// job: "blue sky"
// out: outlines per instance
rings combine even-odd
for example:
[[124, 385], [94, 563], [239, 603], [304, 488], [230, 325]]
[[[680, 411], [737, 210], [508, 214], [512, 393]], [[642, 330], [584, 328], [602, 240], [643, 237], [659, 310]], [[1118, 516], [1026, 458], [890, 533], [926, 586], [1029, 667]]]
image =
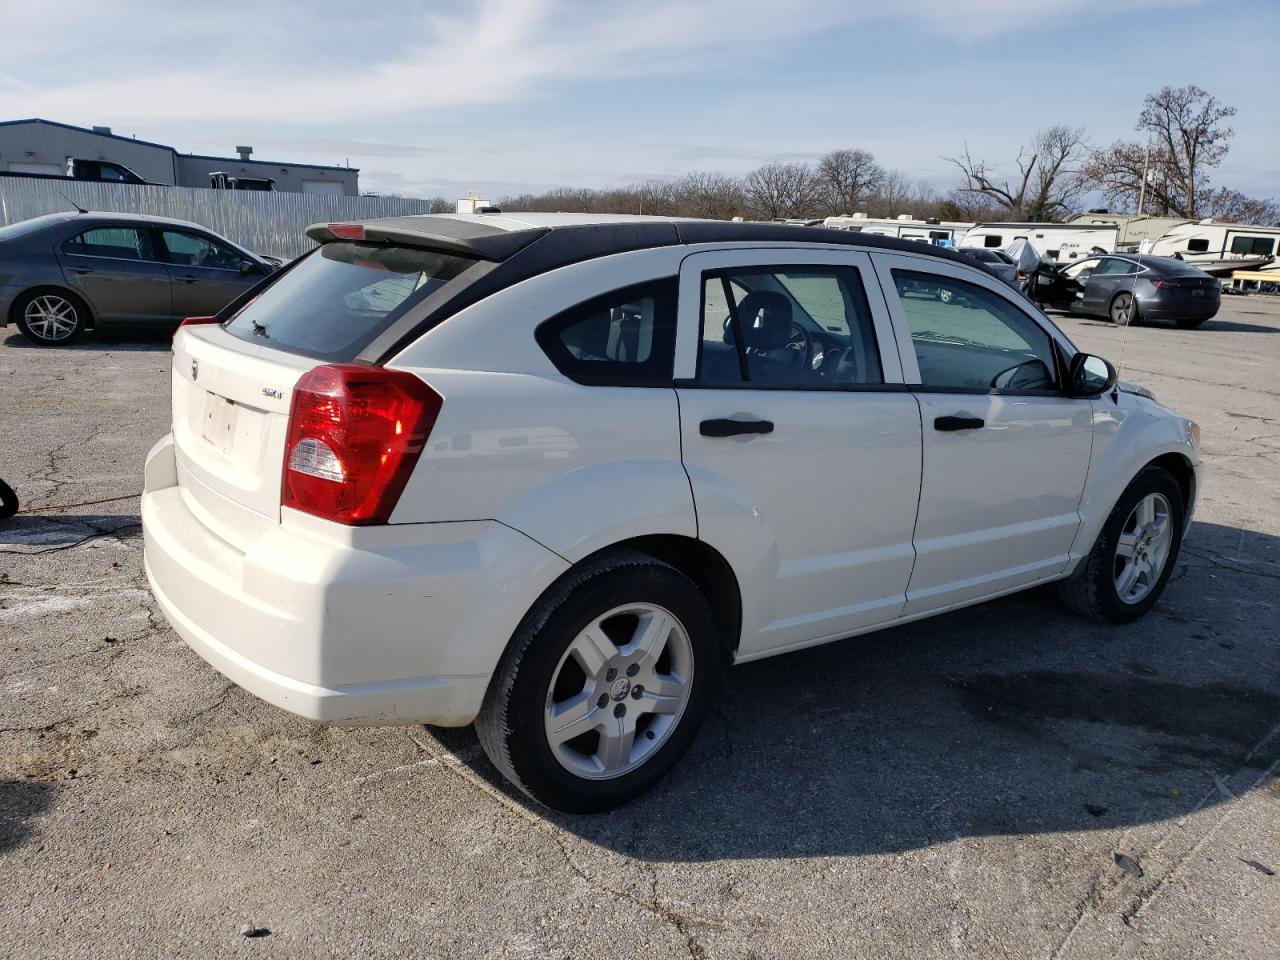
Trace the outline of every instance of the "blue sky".
[[1131, 136], [1143, 96], [1165, 84], [1197, 83], [1240, 110], [1232, 123], [1238, 134], [1214, 182], [1280, 199], [1280, 3], [1275, 0], [916, 0], [756, 2], [525, 0], [243, 2], [220, 0], [214, 7], [144, 0], [125, 6], [85, 0], [40, 4], [0, 0], [6, 55], [0, 63], [0, 120], [32, 116], [85, 125], [97, 124], [197, 153], [230, 154], [234, 144], [251, 143], [260, 159], [358, 165], [363, 190], [452, 197], [476, 189], [492, 196], [557, 185], [605, 186], [704, 169], [740, 174], [768, 160], [810, 160], [838, 146], [869, 148], [881, 162], [945, 190], [955, 179], [943, 157], [964, 147], [1006, 169], [1035, 130], [1058, 122], [1085, 127], [1094, 146]]

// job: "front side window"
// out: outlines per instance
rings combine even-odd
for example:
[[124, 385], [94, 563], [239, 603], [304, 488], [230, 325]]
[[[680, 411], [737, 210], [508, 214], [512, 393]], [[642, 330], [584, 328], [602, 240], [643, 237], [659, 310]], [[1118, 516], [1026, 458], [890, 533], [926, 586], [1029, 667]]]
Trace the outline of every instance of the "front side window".
[[64, 253], [80, 256], [104, 257], [133, 260], [154, 260], [150, 240], [149, 231], [135, 228], [123, 227], [102, 227], [87, 230], [64, 242], [62, 249]]
[[1101, 261], [1097, 259], [1093, 258], [1079, 261], [1062, 271], [1063, 276], [1080, 281], [1087, 279], [1099, 266]]
[[227, 270], [238, 270], [243, 257], [236, 251], [227, 246], [200, 235], [180, 231], [164, 230], [161, 235], [167, 253], [167, 262], [174, 265]]
[[1037, 393], [1055, 389], [1056, 383], [1054, 354], [1050, 337], [1033, 319], [1004, 298], [978, 285], [938, 275], [895, 269], [892, 273], [904, 315], [908, 323], [924, 387], [981, 392]]
[[671, 386], [675, 337], [677, 280], [673, 277], [621, 289], [589, 300], [551, 318], [538, 327], [536, 337], [543, 350], [562, 373], [579, 383], [622, 386]]
[[857, 268], [845, 266], [782, 266], [774, 267], [747, 267], [703, 273], [702, 283], [702, 332], [699, 361], [699, 380], [719, 384], [748, 382], [777, 387], [806, 388], [865, 386], [884, 383], [871, 315]]
[[345, 362], [355, 359], [364, 348], [422, 300], [451, 281], [477, 262], [472, 258], [425, 249], [356, 242], [331, 242], [322, 246], [280, 275], [228, 321], [225, 330], [251, 342], [333, 362]]

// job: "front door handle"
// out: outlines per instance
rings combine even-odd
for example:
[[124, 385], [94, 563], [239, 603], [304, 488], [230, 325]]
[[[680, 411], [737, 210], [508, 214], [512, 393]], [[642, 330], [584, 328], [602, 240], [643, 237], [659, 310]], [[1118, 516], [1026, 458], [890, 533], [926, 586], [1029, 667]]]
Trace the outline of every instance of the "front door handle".
[[985, 426], [984, 420], [976, 417], [959, 415], [937, 417], [934, 422], [935, 430], [945, 432], [979, 429]]
[[76, 275], [84, 275], [93, 273], [92, 268], [82, 267], [69, 267], [69, 272]]
[[174, 278], [185, 283], [193, 283], [200, 279], [199, 277], [191, 275], [181, 275]]
[[700, 424], [700, 434], [709, 437], [726, 437], [738, 435], [757, 434], [766, 434], [772, 432], [774, 428], [773, 422], [765, 420], [742, 420], [726, 418], [702, 420]]

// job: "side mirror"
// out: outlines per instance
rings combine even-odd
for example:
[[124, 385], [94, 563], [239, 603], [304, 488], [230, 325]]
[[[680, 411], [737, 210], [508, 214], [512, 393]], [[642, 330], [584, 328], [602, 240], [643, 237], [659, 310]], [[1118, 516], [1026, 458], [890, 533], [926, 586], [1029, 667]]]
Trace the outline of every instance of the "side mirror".
[[1108, 392], [1116, 385], [1118, 374], [1115, 368], [1104, 358], [1084, 353], [1077, 353], [1070, 362], [1068, 380], [1068, 394], [1074, 397], [1092, 397]]
[[240, 272], [242, 275], [255, 274], [263, 272], [259, 265], [249, 260], [240, 260]]

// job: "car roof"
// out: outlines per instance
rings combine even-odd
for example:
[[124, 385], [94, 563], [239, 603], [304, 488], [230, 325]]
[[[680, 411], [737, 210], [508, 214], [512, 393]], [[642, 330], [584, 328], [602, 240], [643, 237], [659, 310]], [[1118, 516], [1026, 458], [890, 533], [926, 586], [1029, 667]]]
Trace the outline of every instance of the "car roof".
[[[528, 248], [550, 269], [570, 263], [634, 250], [688, 244], [765, 242], [776, 243], [804, 243], [879, 249], [929, 255], [972, 267], [974, 262], [951, 251], [919, 241], [776, 222], [750, 222], [608, 214], [524, 213], [483, 213], [404, 216], [361, 221], [366, 239], [424, 246], [502, 263]], [[308, 226], [306, 235], [322, 243], [341, 238], [325, 223]]]

